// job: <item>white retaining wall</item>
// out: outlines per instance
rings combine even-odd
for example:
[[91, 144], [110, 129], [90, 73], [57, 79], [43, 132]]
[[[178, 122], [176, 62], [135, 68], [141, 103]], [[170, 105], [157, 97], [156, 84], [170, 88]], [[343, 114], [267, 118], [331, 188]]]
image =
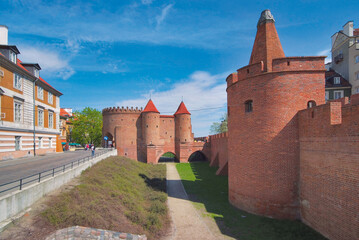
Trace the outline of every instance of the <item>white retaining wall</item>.
[[117, 156], [117, 150], [115, 149], [97, 157], [90, 160], [84, 163], [79, 166], [75, 167], [48, 179], [44, 180], [40, 182], [27, 187], [25, 187], [21, 190], [15, 191], [4, 196], [0, 197], [0, 233], [7, 224], [11, 222], [14, 217], [24, 211], [28, 208], [34, 203], [42, 197], [48, 193], [60, 187], [82, 173], [86, 169], [90, 167], [100, 161], [110, 156]]

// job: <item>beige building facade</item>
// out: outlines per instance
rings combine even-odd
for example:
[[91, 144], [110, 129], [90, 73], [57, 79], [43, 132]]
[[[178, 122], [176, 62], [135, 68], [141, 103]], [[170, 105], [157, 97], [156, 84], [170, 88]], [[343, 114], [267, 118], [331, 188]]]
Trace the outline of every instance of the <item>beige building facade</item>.
[[60, 99], [61, 93], [40, 77], [40, 73], [41, 67], [35, 63], [23, 63], [18, 57], [20, 52], [15, 45], [8, 45], [7, 38], [8, 31], [6, 26], [0, 26], [0, 110], [1, 114], [0, 127], [0, 160], [3, 160], [34, 155], [34, 150], [36, 154], [45, 154], [51, 152], [55, 152], [58, 144], [61, 150], [61, 145], [59, 139], [60, 129], [59, 131]]
[[359, 93], [359, 28], [355, 29], [353, 21], [348, 21], [343, 27], [343, 29], [336, 33], [331, 37], [332, 43], [331, 54], [332, 52], [332, 59], [331, 68], [338, 73], [348, 80], [352, 87], [351, 93], [354, 94]]

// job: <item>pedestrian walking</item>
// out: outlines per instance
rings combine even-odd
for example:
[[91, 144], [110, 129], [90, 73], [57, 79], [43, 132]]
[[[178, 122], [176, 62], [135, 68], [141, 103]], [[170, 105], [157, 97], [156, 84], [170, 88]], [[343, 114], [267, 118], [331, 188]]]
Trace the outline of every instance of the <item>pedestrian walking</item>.
[[95, 147], [93, 143], [91, 147], [92, 152], [92, 156], [94, 156], [95, 152]]

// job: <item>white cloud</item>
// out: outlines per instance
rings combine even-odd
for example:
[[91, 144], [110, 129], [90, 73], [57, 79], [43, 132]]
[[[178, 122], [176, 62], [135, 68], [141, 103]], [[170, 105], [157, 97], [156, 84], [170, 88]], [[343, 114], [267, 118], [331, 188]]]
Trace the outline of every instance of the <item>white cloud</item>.
[[326, 49], [321, 51], [320, 51], [315, 55], [320, 56], [327, 56], [325, 59], [325, 64], [329, 63], [330, 61], [331, 63], [331, 49]]
[[156, 92], [155, 90], [151, 89], [139, 98], [122, 101], [117, 103], [118, 106], [125, 106], [144, 107], [149, 99], [150, 95], [161, 114], [174, 114], [180, 104], [182, 97], [189, 111], [191, 111], [192, 117], [193, 132], [195, 133], [195, 136], [203, 136], [208, 135], [210, 125], [214, 122], [218, 121], [225, 111], [226, 103], [227, 99], [225, 78], [230, 73], [226, 73], [215, 75], [211, 75], [210, 73], [202, 71], [196, 71], [188, 77], [188, 78], [174, 84], [169, 90]]
[[153, 0], [141, 0], [141, 3], [145, 5], [149, 5], [152, 4]]
[[61, 58], [57, 52], [51, 50], [45, 49], [41, 49], [33, 47], [25, 46], [21, 46], [21, 55], [18, 57], [24, 62], [37, 63], [41, 66], [42, 70], [41, 71], [54, 75], [65, 80], [72, 76], [75, 72], [71, 66], [69, 65], [68, 60]]
[[160, 15], [156, 16], [156, 28], [158, 28], [165, 19], [167, 16], [170, 10], [173, 6], [175, 4], [170, 4], [166, 6], [162, 9], [162, 10]]

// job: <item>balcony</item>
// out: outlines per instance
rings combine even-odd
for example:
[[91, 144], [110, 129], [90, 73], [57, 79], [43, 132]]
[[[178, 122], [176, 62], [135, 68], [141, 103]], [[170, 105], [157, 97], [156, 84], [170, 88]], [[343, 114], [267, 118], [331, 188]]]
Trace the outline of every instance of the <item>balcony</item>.
[[336, 56], [334, 58], [335, 63], [338, 63], [342, 61], [343, 59], [343, 54], [341, 53]]

